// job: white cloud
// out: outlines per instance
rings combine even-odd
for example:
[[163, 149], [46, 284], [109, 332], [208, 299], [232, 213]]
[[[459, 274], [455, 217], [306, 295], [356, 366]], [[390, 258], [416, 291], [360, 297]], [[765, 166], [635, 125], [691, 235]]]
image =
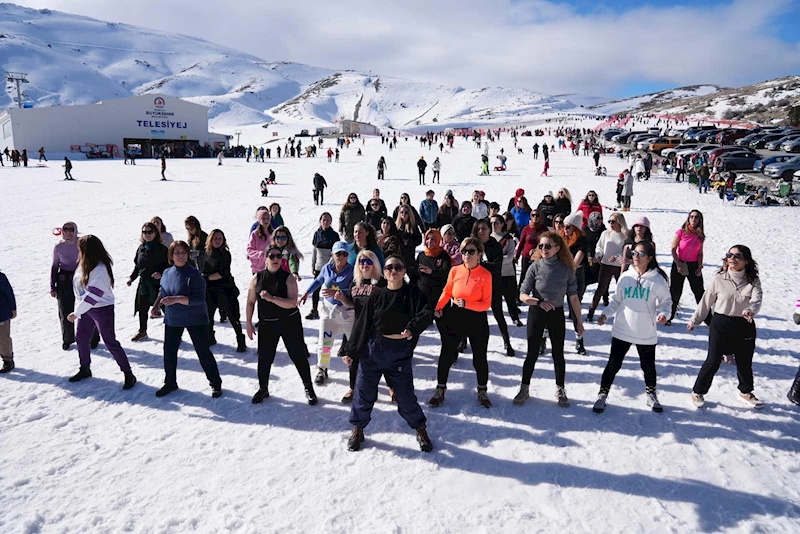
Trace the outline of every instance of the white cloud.
[[372, 0], [281, 2], [256, 3], [230, 0], [217, 6], [186, 0], [140, 0], [133, 2], [109, 2], [102, 0], [36, 0], [20, 2], [31, 7], [42, 7], [199, 37], [267, 59], [293, 61], [331, 68], [367, 70], [386, 75], [473, 87], [493, 85], [519, 86], [550, 93], [614, 94], [625, 84], [636, 81], [681, 85], [708, 83], [734, 86], [800, 72], [800, 43], [785, 43], [773, 37], [779, 17], [798, 17], [795, 0], [753, 3], [749, 0], [739, 0], [725, 6], [697, 5], [693, 7], [644, 7], [626, 12], [602, 11], [591, 15], [579, 14], [567, 6], [542, 0], [432, 0]]

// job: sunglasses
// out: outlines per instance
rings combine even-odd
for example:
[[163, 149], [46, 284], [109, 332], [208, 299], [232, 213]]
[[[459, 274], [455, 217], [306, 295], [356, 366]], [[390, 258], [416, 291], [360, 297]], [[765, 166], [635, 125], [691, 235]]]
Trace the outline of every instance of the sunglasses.
[[730, 252], [725, 255], [726, 260], [727, 259], [731, 259], [742, 260], [743, 258], [743, 254], [741, 253], [730, 253]]
[[335, 256], [348, 256], [349, 254], [349, 252], [341, 251], [339, 251], [335, 253]]
[[395, 271], [397, 272], [401, 272], [405, 270], [404, 266], [400, 264], [387, 264], [383, 269], [389, 272]]
[[477, 249], [471, 248], [469, 249], [462, 249], [461, 252], [464, 255], [472, 255], [477, 254]]
[[553, 245], [549, 244], [539, 244], [538, 247], [540, 249], [549, 250], [553, 248]]
[[278, 235], [273, 238], [277, 241], [283, 241], [288, 240], [288, 236], [282, 235]]
[[144, 235], [151, 235], [155, 233], [153, 230], [143, 230], [142, 233]]
[[275, 260], [282, 259], [283, 257], [283, 255], [279, 253], [274, 253], [276, 254], [270, 254], [266, 257], [271, 260]]
[[642, 258], [648, 255], [647, 254], [645, 251], [639, 251], [633, 250], [635, 251], [631, 251], [631, 254], [633, 258], [637, 257]]
[[532, 220], [533, 219], [537, 219], [542, 217], [541, 216], [537, 214], [535, 214], [531, 215]]
[[358, 260], [359, 265], [361, 265], [372, 266], [374, 263], [371, 259], [367, 258], [362, 258]]
[[563, 224], [563, 220], [558, 219], [554, 219], [554, 224]]
[[65, 232], [74, 232], [75, 230], [75, 228], [73, 227], [65, 227], [61, 229]]
[[615, 220], [608, 220], [609, 224], [613, 224], [618, 223], [618, 221], [614, 219]]

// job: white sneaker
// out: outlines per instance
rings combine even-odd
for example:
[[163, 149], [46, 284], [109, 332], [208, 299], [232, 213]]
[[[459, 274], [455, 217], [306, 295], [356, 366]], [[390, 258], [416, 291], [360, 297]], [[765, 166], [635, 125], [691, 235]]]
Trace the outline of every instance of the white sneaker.
[[695, 408], [703, 408], [705, 403], [703, 395], [697, 394], [693, 392], [691, 395], [692, 403], [693, 404]]
[[752, 407], [758, 409], [763, 407], [763, 402], [759, 399], [752, 393], [740, 393], [739, 396], [740, 399], [747, 404]]
[[596, 413], [603, 413], [605, 408], [608, 394], [604, 392], [600, 392], [597, 397], [597, 399], [593, 407], [593, 411]]
[[569, 407], [569, 400], [566, 394], [564, 387], [558, 386], [555, 395], [557, 399], [559, 407]]
[[521, 385], [519, 391], [513, 400], [513, 404], [517, 406], [523, 405], [525, 401], [529, 398], [529, 385]]
[[646, 392], [647, 402], [647, 406], [651, 407], [652, 411], [659, 413], [663, 412], [663, 408], [660, 403], [655, 392]]

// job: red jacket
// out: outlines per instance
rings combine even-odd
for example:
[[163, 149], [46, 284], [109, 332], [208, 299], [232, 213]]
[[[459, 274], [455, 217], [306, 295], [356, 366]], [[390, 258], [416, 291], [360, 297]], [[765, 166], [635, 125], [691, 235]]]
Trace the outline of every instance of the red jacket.
[[522, 256], [526, 258], [530, 258], [530, 254], [538, 244], [539, 237], [542, 232], [547, 231], [546, 227], [531, 228], [531, 225], [527, 225], [522, 229], [519, 243], [516, 250], [516, 258]]
[[584, 200], [579, 204], [578, 211], [583, 212], [583, 228], [586, 228], [588, 225], [588, 220], [590, 215], [594, 212], [598, 212], [602, 215], [602, 207], [600, 204], [594, 205], [590, 205]]

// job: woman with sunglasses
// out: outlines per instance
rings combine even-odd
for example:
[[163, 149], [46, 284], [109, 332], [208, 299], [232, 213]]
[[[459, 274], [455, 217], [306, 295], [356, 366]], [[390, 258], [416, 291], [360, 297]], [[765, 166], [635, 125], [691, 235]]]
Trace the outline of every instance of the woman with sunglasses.
[[543, 218], [543, 222], [548, 228], [552, 228], [554, 218], [557, 212], [557, 206], [554, 199], [552, 191], [548, 191], [544, 196], [542, 201], [538, 204], [537, 210]]
[[[566, 217], [563, 222], [563, 228], [561, 234], [565, 243], [573, 257], [573, 263], [577, 284], [577, 295], [579, 303], [581, 303], [586, 287], [587, 251], [587, 241], [584, 233], [581, 229], [582, 219], [582, 213], [576, 212]], [[570, 306], [568, 314], [573, 324], [574, 329], [576, 333], [576, 352], [581, 355], [586, 355], [586, 350], [584, 345], [583, 336], [577, 335], [580, 313], [575, 313]]]
[[451, 266], [450, 254], [442, 247], [443, 239], [438, 229], [431, 229], [426, 232], [424, 239], [424, 249], [417, 257], [417, 262], [419, 274], [418, 286], [427, 303], [431, 315], [445, 286]]
[[627, 237], [623, 248], [622, 265], [622, 272], [626, 271], [628, 266], [632, 264], [632, 251], [637, 243], [645, 242], [649, 242], [655, 251], [656, 248], [650, 227], [650, 220], [645, 216], [640, 216], [634, 223]]
[[[670, 287], [672, 298], [672, 310], [667, 325], [671, 325], [676, 313], [683, 290], [685, 281], [688, 277], [690, 288], [698, 305], [704, 294], [704, 286], [702, 274], [703, 258], [703, 250], [705, 238], [703, 216], [699, 210], [692, 210], [688, 215], [687, 219], [681, 228], [676, 231], [671, 247], [673, 262], [670, 276], [671, 280]], [[709, 314], [704, 320], [708, 325], [711, 319], [710, 309]]]
[[503, 311], [502, 304], [503, 297], [502, 280], [503, 248], [497, 240], [491, 236], [490, 222], [486, 219], [479, 219], [473, 227], [472, 237], [479, 239], [483, 244], [484, 252], [481, 258], [481, 265], [491, 273], [493, 285], [492, 292], [492, 303], [491, 308], [504, 342], [504, 346], [507, 356], [514, 356], [515, 352], [510, 343], [507, 325]]
[[201, 228], [199, 220], [195, 217], [190, 215], [185, 220], [185, 228], [188, 234], [187, 241], [190, 247], [190, 263], [196, 268], [201, 271], [205, 260], [205, 247], [208, 236]]
[[501, 298], [504, 298], [511, 318], [514, 325], [520, 327], [523, 325], [519, 318], [520, 311], [517, 305], [517, 298], [519, 294], [516, 275], [515, 252], [517, 243], [513, 235], [505, 230], [505, 221], [502, 216], [498, 215], [491, 218], [492, 230], [491, 237], [495, 239], [502, 248], [501, 284], [500, 287]]
[[657, 338], [657, 324], [666, 324], [666, 313], [671, 304], [667, 275], [658, 266], [654, 248], [650, 242], [641, 242], [636, 244], [632, 252], [633, 268], [627, 271], [619, 278], [615, 292], [609, 304], [602, 312], [597, 322], [600, 326], [604, 325], [609, 317], [615, 316], [609, 360], [602, 375], [600, 390], [593, 409], [597, 413], [603, 412], [606, 405], [607, 397], [616, 375], [622, 366], [624, 357], [632, 345], [636, 345], [645, 381], [646, 404], [655, 412], [663, 411], [656, 394], [657, 377], [655, 361]]
[[687, 326], [690, 331], [713, 312], [713, 319], [710, 324], [708, 353], [693, 388], [692, 401], [696, 408], [704, 407], [704, 397], [710, 387], [724, 355], [734, 354], [741, 400], [753, 408], [760, 408], [764, 405], [754, 394], [752, 363], [757, 334], [754, 319], [761, 309], [762, 293], [758, 267], [749, 248], [743, 245], [734, 245], [727, 253], [722, 266], [712, 279]]
[[531, 263], [531, 257], [538, 243], [539, 237], [542, 233], [547, 231], [547, 228], [543, 221], [543, 218], [537, 209], [531, 212], [531, 218], [528, 225], [522, 228], [520, 239], [516, 249], [515, 262], [521, 260], [520, 285], [524, 280], [528, 269]]
[[522, 381], [519, 391], [513, 401], [515, 405], [522, 405], [529, 397], [529, 386], [540, 351], [540, 342], [546, 328], [550, 337], [557, 385], [556, 396], [559, 406], [568, 407], [569, 401], [565, 391], [565, 373], [564, 344], [565, 334], [563, 301], [566, 296], [577, 318], [576, 335], [583, 337], [583, 326], [580, 317], [580, 302], [577, 296], [578, 285], [575, 275], [574, 260], [562, 237], [554, 232], [545, 232], [540, 237], [533, 263], [529, 269], [520, 290], [520, 300], [529, 306], [527, 333], [528, 342], [527, 355], [523, 366]]
[[278, 247], [284, 255], [284, 258], [281, 265], [282, 269], [288, 272], [294, 277], [296, 281], [300, 280], [299, 270], [300, 262], [304, 257], [299, 251], [293, 240], [291, 233], [287, 227], [283, 226], [279, 226], [274, 230], [271, 238], [274, 245]]
[[169, 267], [167, 247], [161, 243], [160, 234], [157, 226], [151, 222], [145, 222], [142, 228], [140, 245], [137, 250], [134, 260], [135, 266], [126, 284], [130, 286], [139, 277], [139, 283], [137, 287], [134, 312], [139, 314], [139, 330], [130, 340], [136, 342], [147, 338], [147, 328], [148, 314], [150, 307], [154, 305], [158, 295], [159, 281], [165, 269]]
[[324, 298], [322, 312], [319, 325], [317, 374], [314, 379], [315, 384], [322, 385], [328, 377], [328, 371], [335, 338], [341, 335], [345, 336], [350, 334], [353, 328], [354, 312], [353, 307], [336, 298], [337, 292], [346, 293], [353, 279], [355, 269], [348, 262], [350, 247], [345, 241], [337, 241], [332, 248], [333, 261], [324, 266], [322, 270], [299, 300], [299, 304], [304, 304], [309, 294], [322, 287], [321, 294]]
[[353, 230], [356, 224], [364, 220], [365, 216], [365, 211], [364, 207], [360, 202], [356, 193], [350, 193], [347, 200], [340, 210], [339, 219], [339, 230], [340, 238], [348, 243], [352, 243], [353, 239]]
[[204, 265], [202, 275], [206, 282], [206, 300], [210, 331], [210, 346], [216, 345], [216, 340], [214, 330], [214, 316], [217, 309], [229, 319], [237, 340], [237, 352], [246, 352], [246, 344], [240, 321], [240, 310], [238, 302], [239, 291], [231, 271], [231, 256], [224, 233], [218, 229], [213, 229], [209, 235], [206, 244]]
[[90, 345], [94, 332], [98, 329], [108, 351], [114, 358], [124, 376], [123, 390], [130, 390], [137, 381], [131, 370], [129, 361], [115, 334], [115, 298], [113, 293], [114, 279], [112, 267], [113, 261], [100, 240], [94, 235], [84, 235], [77, 242], [79, 253], [73, 284], [77, 305], [67, 318], [72, 323], [77, 322], [76, 339], [80, 363], [79, 372], [70, 378], [68, 382], [76, 382], [93, 376], [90, 367], [91, 362]]
[[519, 228], [523, 228], [529, 224], [532, 212], [531, 208], [525, 196], [522, 196], [516, 199], [516, 204], [510, 211], [510, 212]]
[[602, 223], [602, 206], [600, 203], [596, 192], [591, 189], [580, 203], [577, 210], [583, 214], [583, 228], [587, 227], [589, 223], [589, 218], [591, 214], [596, 212], [600, 214], [600, 219]]
[[269, 397], [269, 379], [276, 352], [278, 341], [282, 338], [288, 354], [294, 364], [303, 383], [308, 404], [316, 405], [318, 401], [312, 382], [304, 340], [303, 329], [297, 304], [297, 280], [282, 268], [284, 254], [277, 245], [270, 245], [266, 252], [266, 268], [255, 275], [250, 281], [246, 309], [246, 325], [248, 338], [252, 340], [255, 333], [253, 314], [257, 305], [259, 322], [258, 335], [258, 374], [259, 388], [252, 399], [252, 404], [259, 404]]
[[[50, 296], [57, 299], [62, 339], [62, 350], [68, 350], [72, 343], [75, 343], [75, 328], [73, 323], [68, 320], [68, 316], [74, 311], [75, 303], [75, 295], [73, 285], [73, 278], [78, 265], [79, 252], [78, 248], [77, 225], [70, 221], [63, 224], [60, 230], [61, 240], [54, 247], [50, 278]], [[92, 349], [97, 347], [100, 339], [97, 330], [95, 330], [90, 345]]]
[[613, 213], [608, 220], [610, 228], [602, 233], [595, 249], [595, 262], [600, 264], [598, 275], [598, 286], [593, 297], [592, 304], [588, 312], [587, 319], [590, 323], [593, 319], [594, 313], [601, 299], [608, 291], [612, 277], [618, 282], [621, 274], [623, 247], [628, 230], [626, 224], [624, 216], [620, 213]]
[[[357, 256], [355, 264], [354, 277], [350, 285], [349, 292], [341, 292], [337, 297], [349, 307], [353, 307], [355, 311], [354, 324], [358, 321], [371, 295], [386, 287], [387, 282], [383, 275], [382, 268], [376, 255], [371, 250], [362, 250]], [[354, 353], [350, 354], [351, 362], [349, 366], [349, 389], [342, 399], [343, 403], [347, 404], [352, 403], [355, 387], [360, 354]], [[394, 403], [395, 398], [393, 390], [390, 386], [390, 397]], [[389, 385], [388, 375], [385, 374], [387, 385]]]
[[377, 399], [379, 382], [382, 374], [391, 380], [398, 406], [398, 411], [410, 427], [415, 430], [418, 443], [423, 452], [429, 452], [434, 448], [426, 432], [426, 419], [420, 407], [414, 392], [412, 365], [413, 351], [419, 336], [430, 324], [431, 318], [424, 298], [417, 287], [404, 282], [406, 266], [400, 256], [390, 256], [384, 266], [388, 287], [370, 295], [346, 345], [345, 364], [352, 365], [353, 361], [350, 355], [360, 355], [350, 418], [353, 429], [347, 445], [350, 451], [358, 451], [364, 439], [364, 429], [370, 421], [373, 407]]
[[422, 226], [422, 220], [416, 208], [411, 204], [410, 197], [407, 193], [403, 193], [400, 198], [400, 202], [398, 206], [396, 206], [393, 212], [392, 217], [395, 221], [398, 218], [400, 209], [404, 206], [408, 206], [414, 216], [414, 219], [417, 225], [419, 231], [421, 235], [424, 230]]
[[406, 273], [413, 285], [417, 285], [418, 275], [417, 267], [414, 261], [416, 257], [416, 247], [422, 243], [422, 235], [419, 228], [419, 222], [411, 210], [411, 206], [402, 204], [399, 208], [395, 223], [397, 230], [397, 234], [401, 242], [401, 254], [404, 260], [406, 267]]
[[251, 232], [247, 247], [247, 256], [251, 265], [251, 273], [254, 274], [263, 270], [266, 265], [265, 252], [271, 243], [271, 217], [270, 212], [266, 209], [262, 209], [257, 212], [256, 217], [256, 227]]
[[347, 262], [355, 267], [358, 254], [364, 250], [368, 250], [374, 253], [378, 259], [379, 265], [382, 269], [384, 259], [384, 255], [378, 243], [377, 235], [373, 226], [364, 222], [358, 222], [354, 228], [354, 239]]
[[[319, 227], [314, 234], [312, 241], [312, 273], [315, 279], [319, 275], [324, 266], [328, 264], [332, 258], [332, 249], [333, 245], [339, 238], [337, 232], [331, 228], [332, 222], [332, 218], [331, 214], [327, 212], [323, 212], [319, 219]], [[319, 319], [318, 306], [319, 306], [320, 290], [319, 288], [312, 293], [312, 310], [305, 318], [309, 320], [314, 320]]]
[[269, 204], [269, 209], [271, 217], [271, 227], [273, 231], [281, 226], [285, 226], [285, 224], [281, 214], [281, 208], [280, 204], [276, 203]]
[[168, 259], [172, 266], [165, 270], [160, 280], [160, 287], [154, 310], [160, 305], [165, 306], [164, 328], [165, 327], [163, 347], [165, 376], [164, 386], [155, 393], [156, 397], [162, 397], [178, 389], [177, 378], [178, 351], [184, 330], [188, 330], [193, 346], [212, 389], [212, 398], [219, 398], [222, 394], [220, 376], [216, 361], [210, 349], [210, 337], [209, 318], [205, 301], [206, 283], [199, 270], [189, 263], [191, 249], [188, 243], [179, 240], [170, 245], [168, 252]]
[[472, 216], [472, 203], [468, 201], [464, 201], [461, 206], [461, 209], [457, 216], [453, 219], [452, 225], [455, 231], [456, 239], [459, 243], [471, 235], [472, 228], [477, 220], [476, 218]]
[[379, 230], [381, 221], [386, 214], [381, 205], [380, 199], [373, 198], [369, 202], [366, 208], [364, 222]]
[[440, 319], [438, 323], [442, 341], [437, 371], [437, 387], [428, 405], [435, 408], [444, 402], [450, 368], [458, 357], [458, 347], [464, 338], [468, 338], [473, 351], [473, 364], [477, 377], [479, 403], [486, 408], [492, 408], [487, 392], [489, 373], [487, 354], [489, 335], [487, 312], [491, 307], [493, 286], [491, 273], [480, 265], [480, 258], [485, 251], [481, 239], [469, 237], [461, 242], [461, 253], [464, 261], [462, 265], [451, 269], [444, 289], [436, 305], [434, 316]]
[[568, 189], [562, 187], [558, 190], [557, 195], [555, 199], [556, 207], [556, 214], [561, 214], [564, 218], [572, 213], [572, 202], [571, 195]]
[[463, 260], [460, 251], [460, 243], [456, 239], [455, 229], [449, 224], [445, 224], [440, 230], [442, 237], [442, 247], [448, 254], [450, 258], [451, 268], [462, 264]]

